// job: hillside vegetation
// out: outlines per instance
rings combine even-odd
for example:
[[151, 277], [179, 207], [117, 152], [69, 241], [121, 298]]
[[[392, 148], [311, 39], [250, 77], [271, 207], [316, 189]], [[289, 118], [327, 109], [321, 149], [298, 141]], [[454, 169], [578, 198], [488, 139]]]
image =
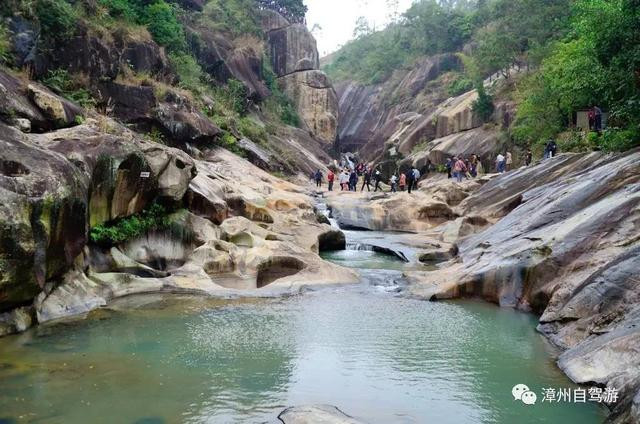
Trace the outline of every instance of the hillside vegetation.
[[[37, 44], [39, 51], [56, 52], [71, 39], [82, 32], [103, 40], [123, 39], [143, 42], [152, 41], [165, 49], [169, 72], [158, 73], [126, 69], [119, 70], [116, 81], [134, 86], [152, 86], [157, 96], [162, 97], [171, 90], [183, 96], [222, 130], [216, 143], [243, 156], [243, 151], [235, 144], [238, 139], [247, 137], [258, 143], [263, 142], [275, 124], [298, 126], [300, 122], [295, 109], [288, 98], [280, 90], [263, 45], [265, 35], [260, 26], [259, 11], [264, 8], [276, 9], [292, 20], [303, 20], [306, 9], [301, 0], [211, 0], [203, 3], [202, 10], [187, 10], [181, 6], [182, 2], [171, 2], [163, 0], [7, 0], [0, 5], [0, 63], [17, 71], [25, 68], [22, 63], [18, 63], [11, 50], [10, 33], [4, 19], [20, 17], [36, 27], [39, 33]], [[232, 75], [216, 75], [203, 69], [204, 61], [197, 57], [203, 43], [201, 33], [195, 29], [205, 28], [216, 34], [222, 34], [238, 48], [246, 49], [251, 55], [261, 57], [259, 75], [269, 92], [267, 96], [259, 96]], [[105, 106], [95, 99], [98, 84], [109, 77], [90, 78], [84, 73], [59, 69], [48, 69], [44, 75], [31, 75], [60, 95], [87, 108], [98, 108], [100, 113], [106, 113]], [[260, 114], [269, 125], [259, 125], [248, 117], [251, 105], [260, 105]], [[154, 141], [165, 142], [166, 135], [153, 129], [148, 134]], [[152, 59], [161, 59], [162, 54]]]
[[519, 105], [515, 122], [508, 131], [512, 141], [523, 147], [538, 145], [570, 128], [574, 112], [597, 105], [609, 113], [609, 129], [599, 134], [564, 134], [561, 147], [566, 150], [625, 150], [640, 144], [640, 13], [640, 3], [635, 0], [504, 0], [450, 1], [420, 0], [383, 30], [374, 32], [363, 19], [359, 20], [354, 33], [356, 38], [335, 53], [325, 70], [335, 81], [354, 80], [366, 85], [384, 82], [397, 70], [413, 66], [420, 58], [441, 53], [459, 53], [465, 68], [451, 80], [447, 91], [453, 96], [481, 86], [484, 79], [496, 73], [508, 79], [516, 80], [514, 97]]

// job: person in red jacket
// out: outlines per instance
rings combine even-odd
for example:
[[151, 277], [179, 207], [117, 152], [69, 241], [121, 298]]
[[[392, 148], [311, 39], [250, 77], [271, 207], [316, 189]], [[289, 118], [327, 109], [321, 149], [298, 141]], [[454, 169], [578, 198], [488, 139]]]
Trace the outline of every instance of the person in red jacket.
[[333, 190], [333, 183], [335, 179], [335, 175], [333, 171], [330, 168], [327, 176], [328, 184], [328, 190], [331, 191]]

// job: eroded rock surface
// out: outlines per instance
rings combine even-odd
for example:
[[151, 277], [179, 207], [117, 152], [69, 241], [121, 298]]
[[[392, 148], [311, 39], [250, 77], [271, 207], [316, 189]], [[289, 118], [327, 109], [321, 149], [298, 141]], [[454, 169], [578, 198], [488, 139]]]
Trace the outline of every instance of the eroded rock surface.
[[209, 152], [204, 161], [196, 161], [197, 175], [190, 183], [185, 199], [190, 210], [182, 210], [169, 217], [171, 224], [167, 229], [150, 231], [140, 237], [108, 249], [93, 245], [84, 248], [75, 261], [74, 267], [57, 280], [46, 284], [35, 302], [38, 322], [84, 313], [107, 304], [114, 299], [128, 295], [153, 292], [180, 292], [223, 297], [246, 296], [275, 296], [297, 292], [307, 285], [356, 282], [358, 276], [350, 270], [324, 261], [317, 255], [321, 244], [337, 238], [329, 225], [318, 223], [311, 199], [297, 186], [272, 176], [231, 153], [221, 149]]
[[483, 230], [458, 241], [459, 255], [435, 271], [407, 272], [411, 294], [428, 300], [464, 296], [478, 296], [501, 305], [541, 313], [539, 330], [564, 351], [559, 360], [560, 367], [576, 382], [617, 388], [624, 394], [613, 410], [612, 422], [633, 422], [637, 420], [637, 403], [640, 375], [635, 371], [640, 363], [638, 352], [640, 337], [638, 300], [640, 293], [634, 272], [638, 265], [640, 234], [640, 152], [636, 150], [622, 155], [586, 154], [568, 154], [494, 178], [460, 202], [456, 210], [464, 217], [482, 216], [488, 221]]
[[337, 136], [338, 116], [338, 103], [334, 89], [324, 72], [316, 70], [309, 70], [288, 75], [280, 79], [280, 84], [296, 106], [304, 123], [315, 136], [327, 144], [331, 146]]

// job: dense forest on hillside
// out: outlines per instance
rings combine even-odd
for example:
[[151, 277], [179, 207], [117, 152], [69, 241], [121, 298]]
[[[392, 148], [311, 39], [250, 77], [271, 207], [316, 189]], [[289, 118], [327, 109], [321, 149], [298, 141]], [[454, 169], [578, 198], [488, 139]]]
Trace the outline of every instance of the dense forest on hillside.
[[624, 150], [640, 144], [640, 22], [640, 2], [636, 0], [499, 0], [453, 1], [420, 0], [382, 31], [373, 31], [364, 19], [359, 19], [354, 32], [355, 39], [333, 55], [325, 70], [335, 81], [354, 79], [364, 84], [375, 84], [387, 80], [395, 70], [409, 67], [422, 57], [448, 52], [458, 52], [466, 68], [450, 83], [449, 94], [456, 95], [475, 87], [482, 89], [480, 81], [495, 73], [517, 80], [515, 98], [519, 104], [516, 121], [510, 130], [511, 139], [524, 147], [539, 144], [571, 127], [573, 112], [597, 105], [609, 113], [609, 129], [598, 135], [594, 133], [586, 136], [570, 135], [563, 143], [564, 149], [579, 150], [597, 149]]

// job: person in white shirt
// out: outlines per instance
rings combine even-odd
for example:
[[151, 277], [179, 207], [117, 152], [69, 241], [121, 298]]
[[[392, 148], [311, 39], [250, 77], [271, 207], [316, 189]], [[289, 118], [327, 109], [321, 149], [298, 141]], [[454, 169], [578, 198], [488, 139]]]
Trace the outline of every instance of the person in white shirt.
[[500, 153], [499, 153], [496, 158], [496, 172], [501, 173], [503, 173], [505, 169], [505, 157]]
[[390, 181], [391, 188], [391, 192], [397, 192], [397, 177], [395, 174], [391, 176]]

